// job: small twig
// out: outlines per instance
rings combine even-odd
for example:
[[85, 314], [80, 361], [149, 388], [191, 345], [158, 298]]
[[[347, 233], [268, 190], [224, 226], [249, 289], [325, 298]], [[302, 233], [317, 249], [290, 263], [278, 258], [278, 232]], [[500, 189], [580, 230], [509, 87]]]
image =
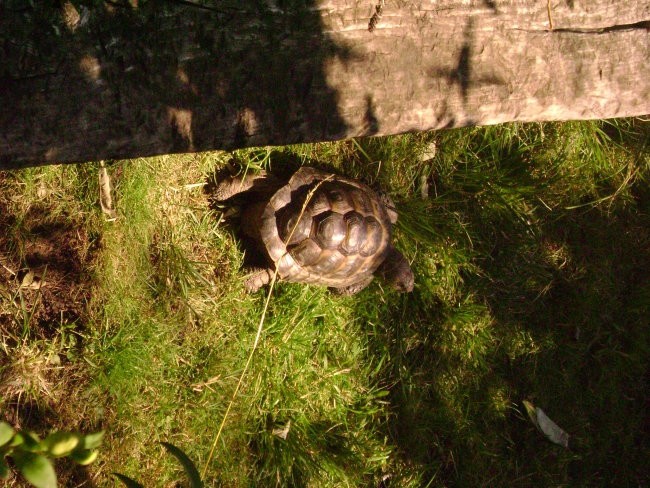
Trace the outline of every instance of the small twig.
[[547, 0], [547, 12], [549, 24], [549, 27], [551, 31], [554, 29], [553, 24], [551, 12], [551, 0]]
[[190, 190], [196, 188], [204, 187], [208, 184], [204, 182], [202, 182], [200, 183], [187, 184], [183, 186], [183, 189]]
[[1, 266], [8, 272], [13, 276], [16, 276], [16, 272], [15, 272], [6, 266], [4, 264], [0, 263]]

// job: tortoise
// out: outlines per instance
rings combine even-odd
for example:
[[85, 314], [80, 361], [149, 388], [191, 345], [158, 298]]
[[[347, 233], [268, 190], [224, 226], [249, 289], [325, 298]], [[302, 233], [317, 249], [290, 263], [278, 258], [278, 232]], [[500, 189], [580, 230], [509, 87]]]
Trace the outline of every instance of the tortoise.
[[391, 228], [398, 218], [389, 198], [380, 196], [365, 185], [355, 180], [324, 172], [311, 167], [300, 167], [286, 183], [271, 174], [263, 172], [242, 177], [228, 177], [219, 181], [214, 189], [213, 198], [220, 203], [235, 197], [242, 197], [241, 228], [243, 234], [252, 239], [265, 258], [266, 266], [254, 269], [244, 285], [252, 293], [271, 281], [276, 269], [278, 279], [292, 282], [324, 285], [341, 294], [352, 295], [366, 287], [377, 274], [400, 292], [411, 292], [414, 285], [414, 277], [407, 260], [391, 243]]

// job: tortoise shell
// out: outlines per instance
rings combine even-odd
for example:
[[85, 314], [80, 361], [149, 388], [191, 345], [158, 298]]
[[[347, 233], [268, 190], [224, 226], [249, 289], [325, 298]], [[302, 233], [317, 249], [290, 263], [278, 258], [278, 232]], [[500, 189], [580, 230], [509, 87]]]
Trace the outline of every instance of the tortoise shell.
[[305, 167], [297, 171], [285, 186], [281, 187], [270, 199], [263, 212], [261, 220], [260, 235], [269, 257], [277, 266], [279, 278], [289, 281], [343, 287], [358, 283], [371, 275], [384, 260], [390, 248], [391, 222], [383, 203], [371, 189], [359, 182]]

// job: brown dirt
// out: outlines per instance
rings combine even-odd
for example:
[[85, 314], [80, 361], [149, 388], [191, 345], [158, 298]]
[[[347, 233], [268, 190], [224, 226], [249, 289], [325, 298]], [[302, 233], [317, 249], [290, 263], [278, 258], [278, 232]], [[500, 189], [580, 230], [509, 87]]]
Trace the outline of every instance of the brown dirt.
[[84, 229], [68, 216], [52, 217], [46, 208], [31, 209], [20, 221], [6, 209], [0, 208], [0, 229], [5, 230], [0, 236], [0, 288], [13, 302], [13, 306], [5, 306], [0, 309], [0, 326], [9, 331], [22, 326], [28, 318], [30, 333], [49, 338], [60, 326], [83, 321], [86, 304], [90, 296], [90, 275], [96, 244], [91, 242]]

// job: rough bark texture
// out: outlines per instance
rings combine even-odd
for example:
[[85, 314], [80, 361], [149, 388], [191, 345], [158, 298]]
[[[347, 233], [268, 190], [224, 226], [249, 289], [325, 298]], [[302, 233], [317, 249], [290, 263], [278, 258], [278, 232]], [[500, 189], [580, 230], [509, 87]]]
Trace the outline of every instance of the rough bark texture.
[[376, 0], [353, 0], [149, 1], [63, 1], [59, 7], [26, 7], [27, 2], [0, 2], [0, 167], [145, 156], [155, 154], [325, 140], [519, 120], [606, 118], [650, 113], [650, 2], [638, 0], [508, 0], [386, 1], [377, 17]]

